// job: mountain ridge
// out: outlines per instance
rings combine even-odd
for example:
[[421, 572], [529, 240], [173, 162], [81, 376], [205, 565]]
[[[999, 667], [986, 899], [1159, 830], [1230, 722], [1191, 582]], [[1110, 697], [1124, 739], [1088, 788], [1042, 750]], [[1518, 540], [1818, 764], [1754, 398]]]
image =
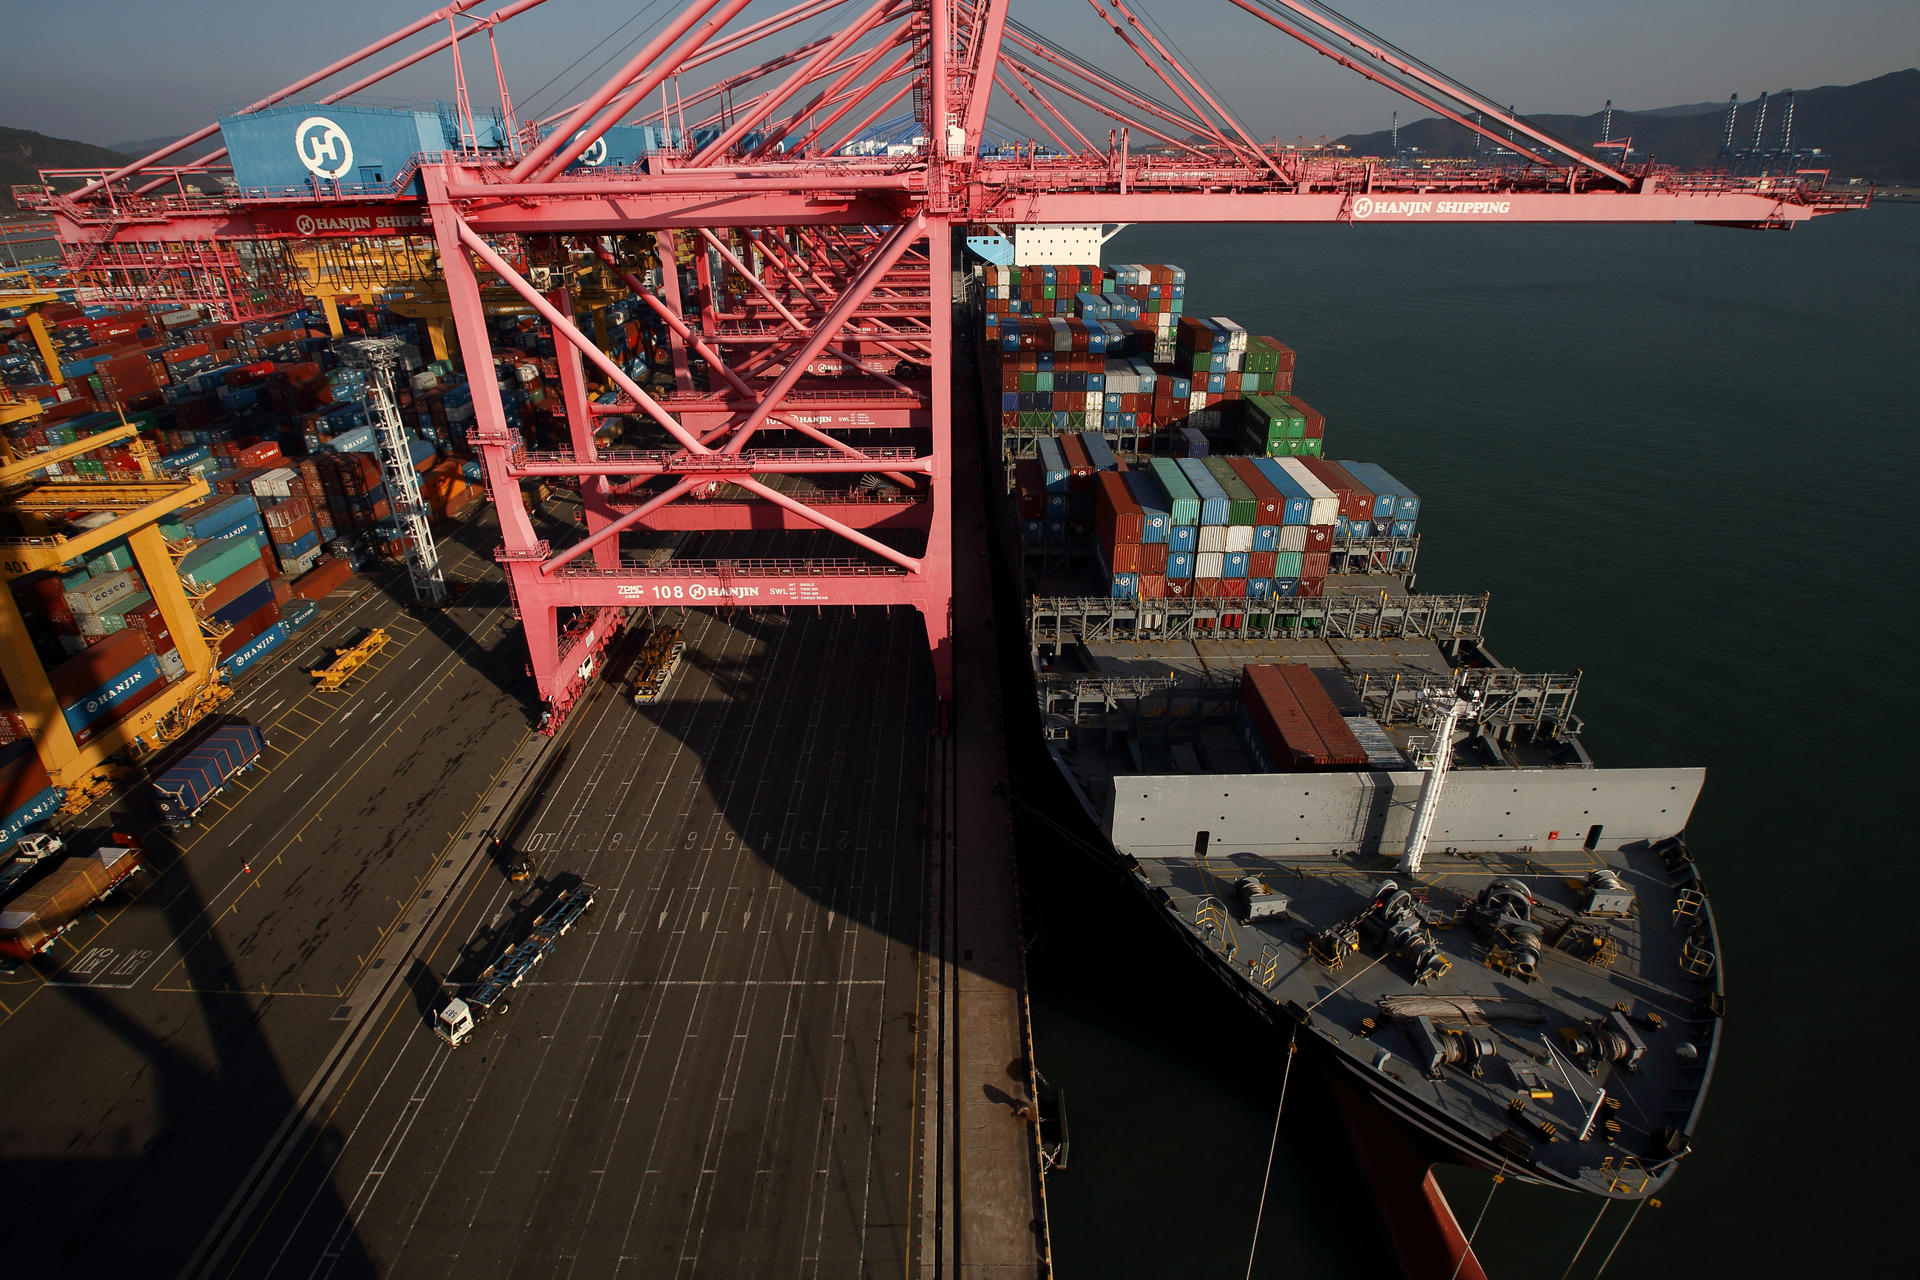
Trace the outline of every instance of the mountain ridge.
[[[1793, 135], [1797, 150], [1819, 147], [1837, 176], [1866, 178], [1881, 184], [1920, 181], [1920, 68], [1910, 68], [1852, 84], [1795, 90]], [[1632, 138], [1636, 162], [1647, 157], [1688, 168], [1713, 165], [1723, 152], [1725, 103], [1705, 109], [1661, 108], [1639, 111], [1613, 110], [1612, 138]], [[1439, 117], [1426, 117], [1400, 126], [1400, 142], [1429, 158], [1465, 158], [1474, 154], [1475, 133]], [[1526, 119], [1574, 145], [1590, 146], [1600, 140], [1603, 112], [1586, 115], [1536, 114]], [[1392, 147], [1391, 130], [1348, 134], [1337, 140], [1359, 155], [1386, 155]], [[1769, 94], [1765, 147], [1778, 147], [1784, 118], [1784, 92]], [[1750, 147], [1757, 114], [1755, 100], [1742, 100], [1736, 124], [1735, 148]]]

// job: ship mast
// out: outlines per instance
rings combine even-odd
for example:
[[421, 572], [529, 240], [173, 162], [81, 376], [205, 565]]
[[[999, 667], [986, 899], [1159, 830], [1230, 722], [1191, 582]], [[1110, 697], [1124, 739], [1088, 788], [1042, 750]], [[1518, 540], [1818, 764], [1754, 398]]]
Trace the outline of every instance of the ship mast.
[[1453, 736], [1460, 718], [1474, 709], [1472, 703], [1452, 691], [1432, 697], [1427, 704], [1428, 714], [1437, 714], [1440, 719], [1418, 802], [1398, 870], [1410, 875], [1419, 873], [1453, 753]]

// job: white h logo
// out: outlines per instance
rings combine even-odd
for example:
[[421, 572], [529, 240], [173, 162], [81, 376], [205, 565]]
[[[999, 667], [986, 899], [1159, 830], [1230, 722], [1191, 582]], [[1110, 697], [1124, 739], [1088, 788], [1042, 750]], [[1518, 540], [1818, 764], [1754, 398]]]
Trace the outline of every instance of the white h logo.
[[345, 131], [335, 122], [325, 116], [313, 116], [302, 120], [295, 130], [295, 149], [303, 165], [317, 177], [335, 181], [348, 171], [353, 159], [352, 145]]
[[603, 166], [607, 158], [607, 147], [603, 136], [598, 137], [579, 154], [579, 162], [590, 167]]

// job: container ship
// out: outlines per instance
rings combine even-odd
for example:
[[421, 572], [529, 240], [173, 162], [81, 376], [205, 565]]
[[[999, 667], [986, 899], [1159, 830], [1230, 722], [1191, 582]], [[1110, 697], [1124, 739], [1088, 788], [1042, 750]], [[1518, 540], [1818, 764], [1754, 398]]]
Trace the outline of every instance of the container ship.
[[1577, 674], [1512, 670], [1488, 648], [1486, 596], [1420, 594], [1415, 588], [1422, 497], [1382, 464], [1344, 457], [1323, 417], [1295, 392], [1297, 355], [1282, 341], [1192, 313], [1181, 268], [1157, 265], [985, 265], [970, 277], [983, 421], [997, 424], [1005, 480], [1000, 535], [1021, 589], [1037, 731], [1057, 768], [1069, 810], [1214, 976], [1449, 1158], [1545, 1185], [1624, 1200], [1651, 1196], [1687, 1155], [1716, 1057], [1724, 994], [1712, 911], [1682, 834], [1705, 777], [1701, 768], [1600, 768], [1582, 747]]

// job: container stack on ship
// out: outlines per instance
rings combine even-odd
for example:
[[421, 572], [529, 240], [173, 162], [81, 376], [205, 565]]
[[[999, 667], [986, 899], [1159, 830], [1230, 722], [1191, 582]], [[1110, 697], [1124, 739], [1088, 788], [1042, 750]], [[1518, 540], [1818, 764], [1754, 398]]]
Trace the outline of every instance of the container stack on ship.
[[1342, 457], [1335, 429], [1294, 388], [1301, 371], [1290, 346], [1198, 308], [1178, 266], [1043, 264], [978, 268], [974, 292], [983, 339], [982, 401], [997, 417], [1007, 493], [1003, 544], [1017, 549], [1040, 731], [1070, 796], [1122, 867], [1217, 977], [1452, 1157], [1549, 1185], [1620, 1199], [1651, 1195], [1685, 1157], [1714, 1061], [1723, 999], [1712, 913], [1682, 833], [1704, 777], [1698, 768], [1599, 769], [1581, 746], [1577, 672], [1518, 672], [1499, 663], [1486, 643], [1487, 598], [1414, 591], [1422, 498], [1399, 468]]

